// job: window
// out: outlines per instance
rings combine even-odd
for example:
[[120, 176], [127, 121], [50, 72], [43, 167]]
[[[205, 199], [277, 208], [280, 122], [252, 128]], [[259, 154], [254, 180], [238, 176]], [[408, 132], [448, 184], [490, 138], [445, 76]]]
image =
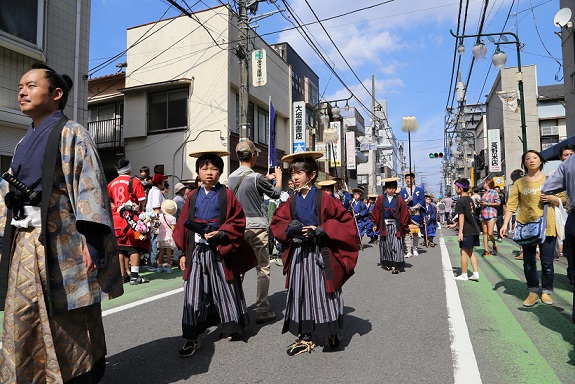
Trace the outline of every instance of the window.
[[148, 132], [158, 132], [170, 130], [183, 129], [187, 128], [187, 102], [188, 88], [150, 94], [148, 101]]
[[556, 144], [559, 143], [559, 137], [558, 135], [556, 136], [542, 136], [541, 139], [541, 150], [544, 150], [551, 147]]
[[44, 45], [44, 18], [45, 0], [4, 0], [0, 2], [0, 45], [23, 54], [36, 58], [43, 58], [42, 52]]
[[258, 142], [264, 144], [268, 144], [269, 138], [269, 113], [262, 109], [258, 107]]
[[105, 105], [107, 106], [102, 106], [90, 108], [89, 113], [89, 122], [108, 120], [115, 118], [115, 105]]

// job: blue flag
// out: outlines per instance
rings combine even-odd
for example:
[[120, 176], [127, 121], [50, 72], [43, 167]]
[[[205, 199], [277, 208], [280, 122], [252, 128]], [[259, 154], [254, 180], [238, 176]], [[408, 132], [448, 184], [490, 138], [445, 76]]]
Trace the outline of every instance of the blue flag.
[[269, 100], [269, 150], [268, 159], [269, 167], [274, 167], [278, 165], [277, 160], [276, 139], [275, 116], [275, 111], [270, 95]]

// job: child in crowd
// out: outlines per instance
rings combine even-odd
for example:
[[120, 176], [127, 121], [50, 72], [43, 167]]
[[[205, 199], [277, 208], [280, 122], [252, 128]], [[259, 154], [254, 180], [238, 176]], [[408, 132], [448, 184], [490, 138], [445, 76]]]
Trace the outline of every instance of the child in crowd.
[[[174, 246], [174, 242], [172, 235], [177, 221], [173, 215], [177, 212], [177, 205], [174, 200], [166, 199], [161, 205], [162, 212], [159, 216], [159, 225], [158, 243], [159, 251], [157, 272], [160, 273], [164, 271], [170, 275], [172, 272], [172, 251]], [[164, 255], [166, 255], [167, 261], [167, 265], [164, 265]]]
[[249, 318], [240, 276], [258, 264], [253, 250], [244, 240], [246, 218], [241, 206], [232, 191], [220, 184], [219, 179], [224, 167], [224, 163], [221, 157], [230, 153], [215, 150], [189, 154], [196, 158], [196, 171], [201, 181], [201, 187], [188, 194], [172, 237], [179, 248], [185, 251], [185, 255], [180, 258], [180, 266], [184, 271], [184, 307], [182, 323], [183, 337], [187, 340], [178, 355], [183, 358], [192, 356], [200, 347], [199, 336], [211, 326], [220, 324], [222, 337], [237, 340], [241, 339], [242, 331], [249, 323]]
[[[479, 281], [478, 264], [477, 259], [473, 251], [473, 246], [479, 246], [479, 237], [480, 231], [474, 211], [475, 205], [469, 194], [470, 183], [467, 179], [460, 178], [455, 183], [456, 192], [460, 197], [457, 201], [455, 208], [455, 214], [458, 219], [456, 224], [449, 225], [448, 228], [455, 228], [458, 224], [458, 239], [460, 248], [461, 268], [461, 274], [454, 279], [464, 281], [470, 280]], [[468, 257], [471, 262], [474, 274], [470, 277], [468, 276]]]

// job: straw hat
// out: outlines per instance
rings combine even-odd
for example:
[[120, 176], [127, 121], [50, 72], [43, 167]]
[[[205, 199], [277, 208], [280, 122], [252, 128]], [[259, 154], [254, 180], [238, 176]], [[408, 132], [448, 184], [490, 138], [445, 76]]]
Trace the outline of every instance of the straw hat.
[[172, 215], [176, 213], [177, 211], [177, 205], [174, 200], [169, 199], [167, 199], [162, 202], [161, 207], [162, 212], [166, 214]]
[[352, 193], [360, 193], [358, 194], [363, 195], [364, 191], [363, 189], [359, 188], [353, 188], [352, 191]]
[[320, 181], [316, 183], [317, 187], [328, 187], [333, 186], [337, 183], [336, 182], [335, 180], [323, 180], [325, 181]]
[[303, 152], [298, 152], [282, 157], [282, 162], [292, 163], [297, 160], [300, 159], [304, 160], [303, 159], [307, 157], [309, 157], [313, 159], [313, 160], [317, 160], [323, 156], [323, 152], [319, 151], [301, 151]]
[[204, 155], [212, 154], [221, 157], [230, 155], [230, 152], [223, 150], [206, 150], [202, 151], [199, 151], [190, 153], [189, 156], [194, 158], [198, 158]]
[[389, 177], [391, 178], [386, 178], [382, 180], [383, 185], [386, 185], [388, 183], [393, 183], [393, 182], [397, 183], [400, 179], [397, 177]]
[[368, 198], [377, 199], [378, 195], [376, 194], [368, 194]]

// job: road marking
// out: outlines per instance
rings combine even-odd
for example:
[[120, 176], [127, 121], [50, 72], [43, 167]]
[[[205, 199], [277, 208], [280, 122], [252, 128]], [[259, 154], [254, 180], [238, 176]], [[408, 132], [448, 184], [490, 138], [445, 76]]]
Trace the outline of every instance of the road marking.
[[440, 237], [440, 244], [443, 272], [446, 289], [446, 297], [451, 343], [452, 358], [453, 362], [455, 384], [463, 383], [468, 384], [475, 383], [479, 384], [482, 382], [476, 360], [469, 334], [456, 283], [454, 279], [452, 266], [444, 238]]
[[183, 292], [184, 288], [182, 287], [177, 289], [160, 294], [153, 296], [127, 304], [114, 308], [106, 310], [102, 312], [102, 316], [105, 316], [123, 311], [141, 305], [163, 298], [182, 292]]

